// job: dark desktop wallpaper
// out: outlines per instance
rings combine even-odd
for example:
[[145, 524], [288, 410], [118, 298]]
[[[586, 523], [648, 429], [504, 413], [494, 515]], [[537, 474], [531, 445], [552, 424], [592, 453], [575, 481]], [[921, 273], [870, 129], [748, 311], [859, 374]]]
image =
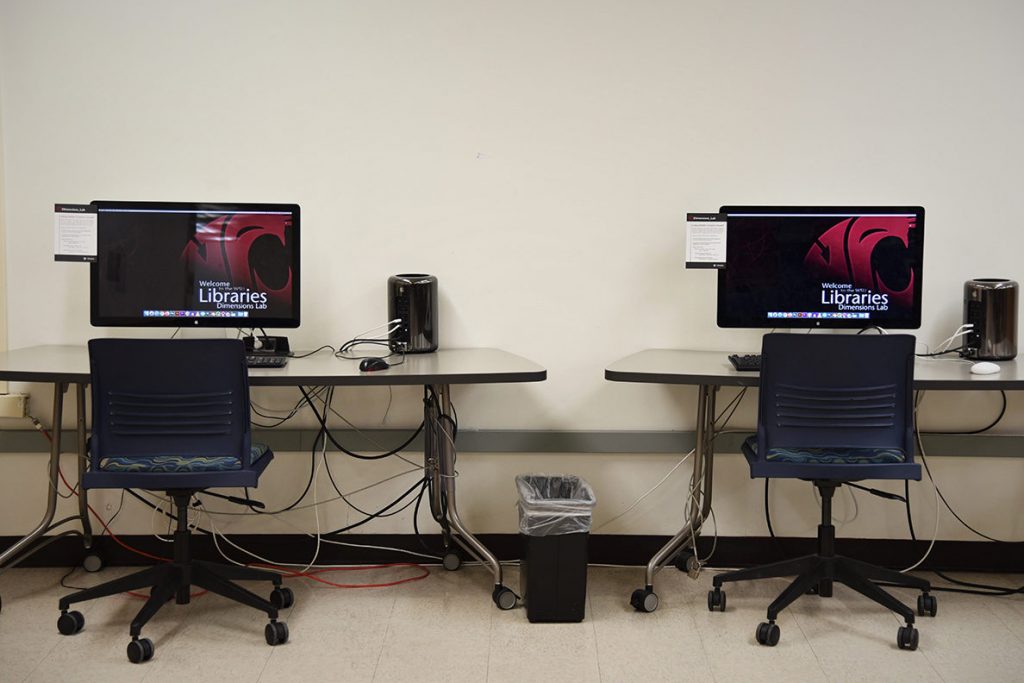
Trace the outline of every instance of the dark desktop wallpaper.
[[284, 213], [100, 212], [99, 243], [94, 284], [98, 289], [98, 315], [104, 318], [193, 317], [198, 314], [235, 317], [286, 318], [292, 316], [293, 258], [295, 249], [290, 214]]
[[915, 317], [919, 315], [922, 249], [921, 232], [914, 215], [807, 216], [729, 216], [727, 231], [727, 266], [719, 275], [719, 320], [735, 326], [772, 326], [778, 321], [791, 325], [808, 318], [807, 325], [875, 325], [895, 327], [917, 327]]

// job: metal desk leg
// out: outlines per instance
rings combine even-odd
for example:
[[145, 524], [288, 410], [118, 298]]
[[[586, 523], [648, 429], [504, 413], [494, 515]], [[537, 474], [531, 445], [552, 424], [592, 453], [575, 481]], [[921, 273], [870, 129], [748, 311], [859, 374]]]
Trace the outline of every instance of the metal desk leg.
[[56, 509], [59, 480], [58, 470], [61, 451], [61, 426], [63, 414], [63, 397], [68, 385], [64, 383], [59, 382], [54, 384], [53, 418], [53, 426], [51, 438], [51, 451], [49, 465], [47, 506], [43, 517], [37, 527], [9, 548], [0, 554], [0, 567], [4, 566], [7, 562], [15, 558], [32, 543], [42, 536], [49, 528], [54, 516]]
[[454, 426], [450, 418], [451, 414], [450, 386], [446, 385], [435, 385], [433, 389], [440, 402], [440, 414], [430, 412], [433, 423], [430, 433], [435, 436], [438, 459], [437, 476], [440, 484], [439, 491], [443, 500], [443, 511], [444, 519], [451, 528], [447, 530], [451, 538], [476, 559], [490, 568], [494, 577], [495, 587], [492, 593], [492, 599], [499, 608], [506, 610], [514, 608], [518, 601], [518, 596], [502, 584], [502, 568], [496, 557], [465, 527], [458, 513], [456, 501]]
[[87, 551], [92, 549], [93, 543], [93, 537], [88, 507], [87, 492], [82, 486], [87, 461], [86, 442], [85, 389], [85, 384], [76, 384], [77, 422], [77, 462], [78, 484], [78, 503], [79, 515], [82, 528], [84, 546]]
[[[442, 438], [438, 432], [440, 417], [436, 406], [430, 401], [424, 401], [424, 459], [425, 475], [428, 479], [429, 503], [432, 516], [441, 528], [444, 553], [441, 564], [446, 570], [454, 571], [460, 568], [462, 561], [460, 556], [452, 547], [453, 542], [446, 514], [445, 498], [442, 486], [441, 464], [442, 450], [439, 442]], [[432, 386], [425, 388], [432, 390]]]
[[659, 599], [653, 589], [654, 575], [686, 548], [692, 548], [696, 557], [696, 542], [703, 523], [710, 514], [712, 496], [714, 423], [716, 386], [700, 385], [698, 391], [696, 435], [694, 453], [693, 482], [701, 482], [689, 500], [688, 516], [685, 525], [651, 558], [646, 567], [644, 588], [633, 591], [630, 600], [631, 605], [639, 612], [653, 612], [659, 604]]

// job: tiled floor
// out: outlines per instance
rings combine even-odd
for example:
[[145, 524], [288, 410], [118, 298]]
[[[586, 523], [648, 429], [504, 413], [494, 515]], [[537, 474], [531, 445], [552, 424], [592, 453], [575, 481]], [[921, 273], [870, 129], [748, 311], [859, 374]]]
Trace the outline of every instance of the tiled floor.
[[[781, 640], [775, 649], [756, 645], [753, 632], [770, 600], [783, 588], [783, 580], [729, 585], [727, 613], [707, 612], [708, 571], [695, 581], [671, 568], [658, 575], [656, 586], [662, 603], [655, 613], [637, 614], [627, 605], [630, 592], [642, 582], [642, 569], [590, 568], [587, 617], [581, 624], [530, 624], [523, 609], [501, 612], [490, 601], [490, 574], [477, 566], [450, 573], [434, 567], [426, 580], [387, 589], [340, 590], [295, 580], [296, 605], [284, 614], [291, 634], [288, 644], [271, 648], [264, 643], [262, 614], [211, 595], [196, 598], [190, 606], [168, 605], [144, 630], [157, 646], [154, 659], [142, 665], [129, 664], [125, 654], [128, 624], [142, 602], [124, 595], [82, 604], [87, 626], [71, 638], [58, 635], [56, 624], [60, 569], [15, 569], [0, 577], [0, 682], [174, 681], [550, 681], [806, 681], [829, 680], [882, 681], [1024, 681], [1024, 595], [999, 598], [940, 593], [938, 617], [919, 619], [920, 650], [900, 651], [895, 645], [898, 618], [839, 585], [832, 600], [805, 596], [780, 616]], [[1022, 575], [958, 575], [1008, 586], [1024, 584]], [[116, 567], [91, 576], [78, 573], [70, 580], [82, 586], [125, 573]], [[372, 571], [372, 581], [399, 577], [403, 570]], [[506, 584], [518, 586], [517, 568], [510, 567]], [[896, 591], [908, 603], [916, 599], [913, 591]]]

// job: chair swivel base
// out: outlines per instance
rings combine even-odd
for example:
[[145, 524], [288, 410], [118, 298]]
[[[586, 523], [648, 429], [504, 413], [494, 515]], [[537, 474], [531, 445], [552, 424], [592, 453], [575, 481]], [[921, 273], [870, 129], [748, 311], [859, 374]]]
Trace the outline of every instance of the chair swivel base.
[[915, 650], [918, 645], [919, 633], [914, 626], [915, 616], [912, 610], [876, 584], [880, 581], [921, 590], [917, 605], [919, 615], [935, 616], [938, 602], [930, 593], [931, 585], [927, 580], [835, 554], [835, 528], [831, 520], [834, 492], [843, 482], [827, 480], [813, 480], [821, 496], [821, 522], [818, 526], [818, 553], [762, 566], [722, 573], [713, 578], [713, 589], [708, 594], [708, 607], [710, 611], [725, 611], [726, 596], [721, 587], [726, 582], [795, 576], [794, 580], [767, 608], [767, 621], [758, 626], [755, 635], [758, 644], [773, 646], [778, 643], [781, 631], [775, 622], [779, 612], [806, 593], [815, 592], [822, 597], [831, 597], [834, 580], [841, 583], [902, 616], [906, 624], [898, 629], [897, 644], [900, 649]]
[[899, 649], [917, 649], [919, 634], [914, 626], [915, 612], [873, 582], [882, 581], [921, 590], [917, 605], [919, 615], [935, 616], [937, 609], [937, 599], [929, 593], [931, 584], [926, 580], [846, 557], [835, 555], [826, 556], [815, 554], [763, 566], [723, 573], [713, 577], [713, 589], [708, 594], [708, 608], [712, 611], [725, 611], [726, 594], [721, 585], [726, 582], [795, 576], [794, 580], [767, 608], [767, 621], [759, 625], [755, 634], [757, 642], [763, 645], [773, 646], [778, 643], [780, 632], [776, 619], [780, 612], [803, 594], [816, 593], [822, 597], [831, 597], [833, 580], [851, 588], [903, 617], [907, 625], [900, 628], [897, 635]]
[[[150, 596], [131, 623], [130, 634], [132, 639], [127, 648], [128, 659], [135, 663], [149, 660], [154, 655], [154, 644], [147, 638], [140, 638], [142, 628], [165, 604], [173, 599], [179, 604], [189, 604], [191, 586], [196, 586], [265, 612], [271, 620], [264, 631], [267, 644], [274, 645], [286, 642], [288, 638], [287, 624], [278, 620], [278, 611], [289, 607], [295, 602], [292, 590], [281, 586], [281, 575], [247, 567], [224, 565], [194, 560], [186, 564], [170, 562], [154, 566], [135, 573], [64, 597], [59, 602], [58, 630], [64, 635], [72, 635], [81, 631], [85, 624], [84, 616], [80, 612], [68, 610], [75, 603], [150, 587]], [[269, 599], [265, 599], [234, 583], [235, 580], [269, 580], [275, 585]]]

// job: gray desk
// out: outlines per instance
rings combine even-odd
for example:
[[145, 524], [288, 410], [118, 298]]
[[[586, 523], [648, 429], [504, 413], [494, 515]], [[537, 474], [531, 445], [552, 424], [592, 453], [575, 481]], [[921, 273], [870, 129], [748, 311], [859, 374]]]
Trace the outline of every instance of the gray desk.
[[[250, 386], [361, 386], [422, 385], [432, 388], [441, 405], [440, 413], [425, 409], [427, 425], [424, 457], [426, 473], [431, 479], [431, 512], [441, 526], [446, 551], [445, 568], [457, 568], [459, 561], [453, 550], [453, 542], [491, 569], [495, 579], [493, 601], [503, 609], [511, 609], [517, 602], [516, 594], [502, 585], [502, 568], [496, 558], [464, 525], [457, 511], [453, 423], [447, 416], [451, 415], [451, 384], [483, 384], [544, 381], [547, 370], [529, 360], [497, 349], [445, 349], [433, 353], [406, 355], [404, 363], [383, 371], [360, 373], [357, 361], [338, 359], [327, 351], [305, 358], [292, 358], [284, 369], [250, 369]], [[90, 380], [87, 350], [82, 346], [39, 346], [0, 353], [0, 379], [54, 384], [52, 424], [57, 427], [63, 422], [63, 396], [72, 384], [78, 397], [77, 442], [79, 476], [86, 463], [85, 388]], [[54, 427], [49, 466], [47, 510], [37, 527], [0, 555], [0, 567], [11, 566], [47, 543], [73, 531], [49, 537], [31, 547], [43, 535], [68, 522], [80, 521], [87, 549], [93, 544], [84, 490], [79, 497], [79, 515], [53, 523], [59, 482], [58, 468], [61, 445], [60, 429]]]
[[[659, 602], [653, 590], [653, 576], [687, 549], [692, 549], [711, 508], [715, 431], [714, 424], [716, 391], [723, 386], [756, 387], [760, 384], [758, 372], [738, 372], [727, 359], [728, 352], [666, 349], [648, 349], [615, 361], [606, 368], [605, 377], [609, 381], [688, 385], [696, 386], [698, 391], [696, 438], [694, 457], [694, 481], [701, 481], [701, 487], [691, 500], [684, 525], [650, 560], [646, 568], [644, 588], [634, 592], [634, 605], [640, 611], [653, 611]], [[1024, 390], [1024, 366], [1017, 361], [1000, 362], [1001, 372], [993, 375], [972, 375], [969, 371], [969, 363], [952, 360], [919, 359], [915, 365], [914, 388], [921, 390]], [[691, 554], [680, 568], [695, 569]]]

